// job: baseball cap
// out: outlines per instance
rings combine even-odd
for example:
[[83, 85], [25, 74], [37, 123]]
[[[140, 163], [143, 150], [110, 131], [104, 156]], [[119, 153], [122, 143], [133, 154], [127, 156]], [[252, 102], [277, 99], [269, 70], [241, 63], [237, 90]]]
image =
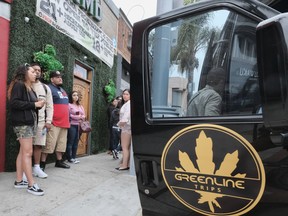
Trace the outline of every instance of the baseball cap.
[[50, 74], [50, 78], [57, 77], [62, 77], [62, 74], [58, 71], [51, 71]]

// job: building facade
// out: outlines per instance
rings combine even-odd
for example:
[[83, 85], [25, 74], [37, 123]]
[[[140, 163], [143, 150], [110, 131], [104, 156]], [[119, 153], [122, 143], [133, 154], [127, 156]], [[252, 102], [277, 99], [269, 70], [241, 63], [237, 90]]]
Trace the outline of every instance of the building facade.
[[130, 22], [122, 10], [120, 8], [119, 13], [118, 28], [117, 59], [117, 86], [121, 86], [118, 89], [118, 94], [122, 94], [120, 93], [125, 89], [129, 89], [130, 87], [130, 62], [131, 56], [132, 34], [132, 26]]
[[[1, 54], [0, 66], [1, 70], [1, 90], [2, 102], [6, 97], [6, 88], [16, 68], [21, 64], [33, 62], [34, 53], [41, 51], [43, 52], [46, 45], [51, 45], [56, 49], [56, 54], [55, 58], [64, 65], [63, 88], [69, 93], [73, 90], [78, 90], [81, 94], [82, 100], [82, 104], [85, 108], [86, 114], [92, 125], [93, 130], [91, 134], [83, 136], [79, 144], [78, 155], [88, 155], [103, 151], [107, 148], [108, 139], [107, 120], [106, 112], [107, 104], [103, 91], [105, 84], [111, 79], [118, 83], [117, 78], [121, 80], [117, 74], [119, 73], [117, 64], [118, 62], [117, 49], [119, 12], [112, 0], [96, 0], [92, 1], [84, 0], [79, 1], [67, 0], [41, 0], [4, 1], [0, 1], [0, 26], [1, 32], [0, 36]], [[5, 103], [1, 103], [1, 109], [5, 115], [1, 115], [0, 123], [6, 127], [1, 127], [0, 131], [2, 138], [0, 142], [0, 171], [9, 171], [15, 169], [15, 161], [18, 150], [18, 144], [9, 121], [11, 113], [6, 107], [6, 99]], [[125, 57], [126, 61], [130, 62], [129, 57]]]

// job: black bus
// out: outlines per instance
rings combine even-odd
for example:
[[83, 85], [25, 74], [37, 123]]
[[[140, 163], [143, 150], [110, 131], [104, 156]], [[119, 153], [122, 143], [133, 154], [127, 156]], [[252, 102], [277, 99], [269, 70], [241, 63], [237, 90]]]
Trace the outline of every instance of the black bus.
[[[143, 216], [158, 215], [184, 216], [189, 215], [288, 215], [288, 154], [287, 150], [288, 110], [288, 82], [287, 29], [288, 17], [281, 12], [288, 11], [288, 1], [224, 0], [205, 0], [134, 24], [133, 31], [131, 69], [131, 96], [132, 138], [136, 175]], [[206, 109], [209, 105], [214, 113], [193, 111]], [[221, 75], [211, 72], [221, 68]], [[215, 87], [220, 80], [222, 84]], [[209, 88], [208, 93], [202, 93]]]

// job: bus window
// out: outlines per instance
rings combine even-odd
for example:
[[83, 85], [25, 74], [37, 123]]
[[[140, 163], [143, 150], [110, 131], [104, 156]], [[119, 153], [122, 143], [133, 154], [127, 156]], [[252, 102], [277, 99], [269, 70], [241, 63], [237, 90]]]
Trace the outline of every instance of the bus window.
[[[204, 13], [191, 17], [180, 18], [175, 21], [170, 23], [166, 23], [150, 29], [148, 36], [148, 63], [150, 82], [150, 102], [152, 110], [151, 115], [152, 118], [170, 118], [214, 116], [249, 115], [256, 114], [260, 107], [257, 69], [255, 31], [257, 22], [238, 13], [226, 9], [222, 9]], [[218, 74], [214, 75], [209, 72], [218, 70]], [[219, 75], [219, 70], [222, 70], [221, 75]], [[217, 88], [215, 86], [217, 82], [219, 84]], [[202, 110], [210, 110], [209, 113]]]

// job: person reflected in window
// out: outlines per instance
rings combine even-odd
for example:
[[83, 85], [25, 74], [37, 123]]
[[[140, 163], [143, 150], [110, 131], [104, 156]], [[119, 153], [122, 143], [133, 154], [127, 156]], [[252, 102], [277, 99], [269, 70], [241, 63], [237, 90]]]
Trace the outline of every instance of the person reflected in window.
[[214, 68], [209, 71], [209, 72], [207, 76], [206, 85], [205, 87], [193, 95], [191, 99], [189, 100], [188, 105], [187, 112], [187, 116], [219, 116], [221, 113], [222, 98], [221, 95], [224, 87], [225, 79], [225, 71], [221, 68]]

